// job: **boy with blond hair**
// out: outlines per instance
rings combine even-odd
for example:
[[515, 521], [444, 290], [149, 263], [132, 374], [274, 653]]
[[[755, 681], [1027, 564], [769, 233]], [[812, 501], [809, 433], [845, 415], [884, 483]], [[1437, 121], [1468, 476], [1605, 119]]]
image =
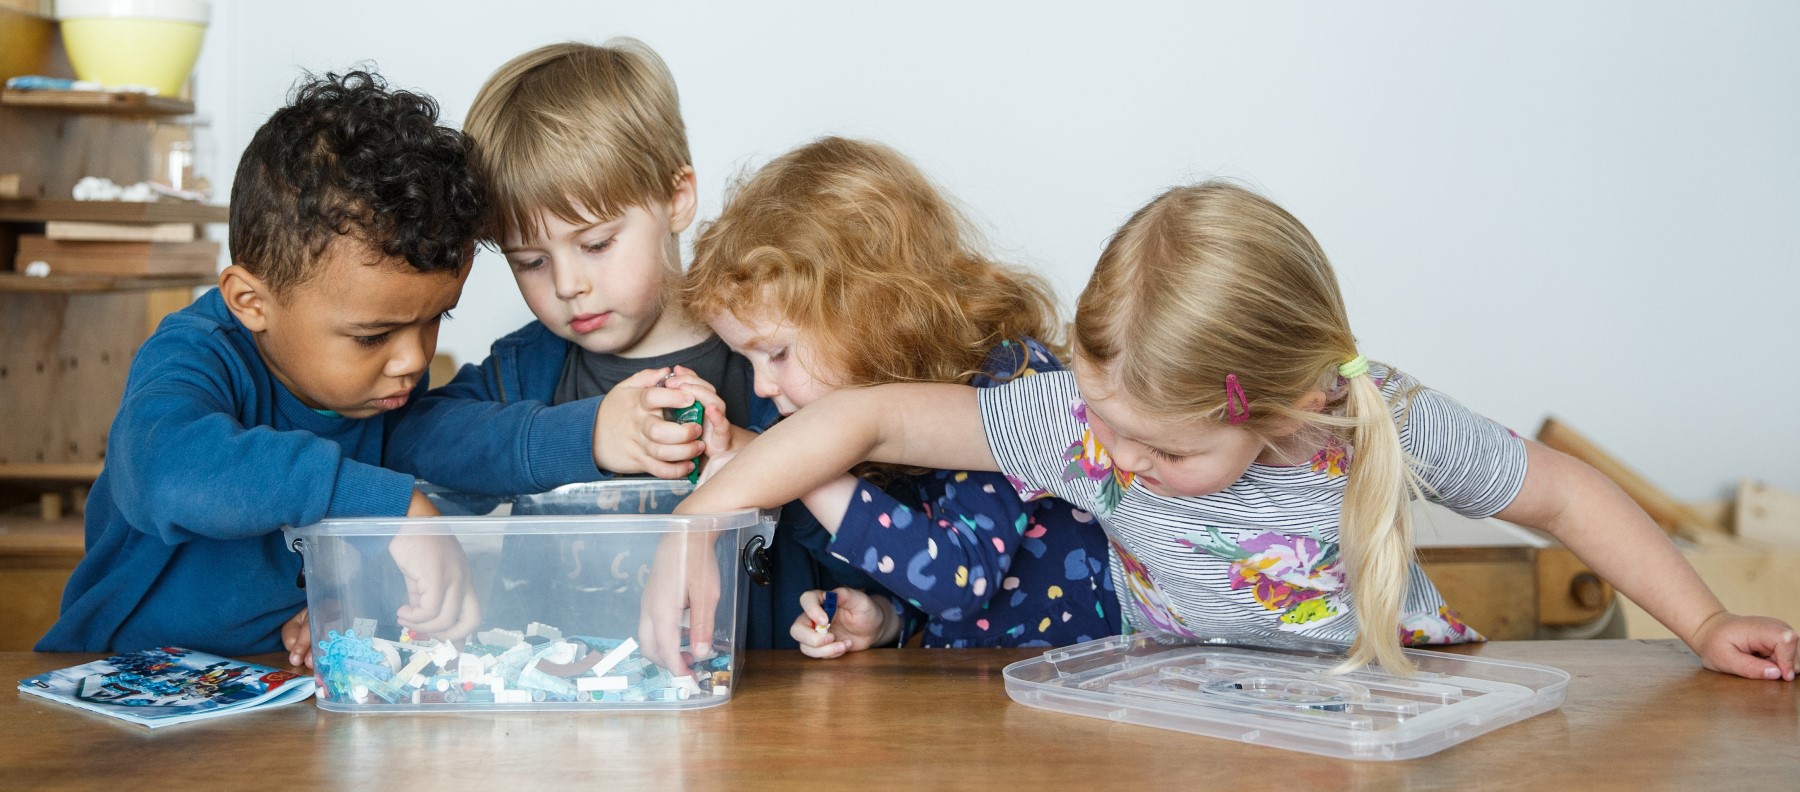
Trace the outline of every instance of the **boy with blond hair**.
[[[120, 652], [175, 645], [223, 655], [257, 654], [287, 646], [296, 665], [309, 659], [300, 556], [287, 548], [280, 529], [340, 517], [438, 514], [407, 475], [380, 467], [395, 413], [423, 393], [441, 318], [459, 301], [487, 204], [463, 134], [437, 124], [437, 105], [427, 96], [389, 89], [378, 76], [358, 71], [308, 81], [257, 131], [242, 156], [233, 187], [229, 246], [233, 263], [220, 274], [217, 289], [164, 320], [136, 355], [108, 441], [106, 463], [86, 502], [87, 553], [65, 588], [59, 620], [35, 647], [40, 651]], [[466, 560], [453, 537], [405, 534], [385, 547], [406, 582], [406, 601], [393, 616], [400, 626], [452, 640], [470, 634], [481, 620]]]
[[[724, 451], [780, 417], [773, 402], [754, 393], [752, 367], [680, 306], [680, 236], [697, 216], [696, 182], [674, 80], [662, 59], [641, 41], [620, 37], [600, 46], [570, 42], [537, 48], [502, 65], [481, 88], [465, 121], [493, 195], [489, 241], [497, 244], [536, 320], [494, 343], [484, 363], [464, 366], [452, 383], [427, 395], [394, 435], [393, 464], [440, 485], [489, 495], [537, 492], [567, 484], [630, 475], [686, 477], [702, 454]], [[785, 621], [765, 603], [752, 602], [750, 645], [792, 645], [784, 626], [798, 614], [798, 592], [833, 585], [874, 585], [865, 576], [823, 552], [829, 536], [798, 506], [776, 531], [774, 587]], [[550, 564], [516, 557], [500, 562], [515, 602], [530, 602]], [[586, 566], [632, 574], [650, 563], [651, 552], [618, 551], [623, 555]], [[683, 408], [698, 400], [707, 407], [707, 429], [666, 420], [664, 410]]]

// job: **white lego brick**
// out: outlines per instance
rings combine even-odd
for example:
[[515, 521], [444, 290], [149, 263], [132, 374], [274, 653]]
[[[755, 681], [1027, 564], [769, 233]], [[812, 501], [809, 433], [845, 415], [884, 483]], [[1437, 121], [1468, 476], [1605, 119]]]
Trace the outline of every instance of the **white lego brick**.
[[603, 691], [623, 691], [629, 686], [627, 678], [616, 676], [608, 677], [579, 677], [575, 679], [577, 689], [582, 692]]
[[607, 652], [592, 670], [595, 676], [603, 676], [611, 670], [637, 649], [638, 645], [634, 638], [626, 638], [620, 645]]

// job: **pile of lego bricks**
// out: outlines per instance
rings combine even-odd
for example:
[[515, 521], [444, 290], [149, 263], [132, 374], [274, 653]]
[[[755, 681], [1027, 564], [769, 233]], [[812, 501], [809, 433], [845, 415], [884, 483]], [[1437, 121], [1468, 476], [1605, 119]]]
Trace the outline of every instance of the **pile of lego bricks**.
[[314, 661], [321, 700], [381, 708], [391, 705], [411, 709], [411, 705], [472, 705], [497, 704], [682, 702], [697, 696], [729, 696], [731, 658], [728, 652], [699, 660], [684, 651], [692, 675], [673, 676], [640, 653], [636, 641], [564, 635], [557, 628], [533, 622], [524, 632], [491, 628], [476, 634], [475, 640], [460, 648], [451, 642], [421, 638], [403, 629], [397, 641], [376, 637], [374, 620], [357, 619], [349, 632], [332, 631], [315, 646]]

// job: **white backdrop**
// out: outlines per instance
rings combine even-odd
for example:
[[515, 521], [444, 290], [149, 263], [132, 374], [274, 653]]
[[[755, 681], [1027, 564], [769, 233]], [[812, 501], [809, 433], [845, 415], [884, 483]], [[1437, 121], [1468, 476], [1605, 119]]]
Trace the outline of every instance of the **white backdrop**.
[[[1417, 1], [1322, 5], [1164, 2], [990, 4], [919, 2], [863, 8], [841, 3], [351, 2], [218, 2], [198, 74], [201, 111], [213, 116], [218, 180], [225, 183], [242, 147], [300, 74], [373, 61], [393, 83], [431, 93], [458, 124], [480, 84], [504, 60], [545, 42], [636, 35], [660, 50], [678, 79], [706, 217], [716, 214], [729, 177], [826, 132], [880, 139], [911, 155], [987, 228], [997, 254], [1048, 273], [1070, 307], [1107, 235], [1135, 208], [1170, 185], [1221, 174], [1255, 184], [1307, 223], [1336, 263], [1362, 347], [1526, 435], [1553, 412], [1682, 498], [1719, 498], [1742, 475], [1800, 490], [1800, 422], [1784, 402], [1800, 389], [1793, 345], [1800, 336], [1800, 159], [1799, 4], [1771, 2], [1514, 2], [1477, 7]], [[531, 319], [499, 257], [484, 253], [440, 346], [463, 362], [482, 358], [491, 339]]]

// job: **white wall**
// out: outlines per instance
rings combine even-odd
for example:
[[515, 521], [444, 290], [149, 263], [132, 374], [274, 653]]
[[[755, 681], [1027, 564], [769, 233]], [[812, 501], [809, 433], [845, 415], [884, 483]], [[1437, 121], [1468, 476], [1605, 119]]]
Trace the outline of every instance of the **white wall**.
[[[551, 41], [638, 35], [664, 54], [679, 81], [707, 217], [717, 212], [726, 178], [824, 132], [880, 138], [914, 157], [985, 224], [1002, 256], [1048, 272], [1070, 306], [1108, 233], [1163, 187], [1217, 174], [1258, 185], [1307, 223], [1335, 259], [1363, 348], [1528, 435], [1546, 413], [1558, 414], [1682, 498], [1715, 498], [1746, 474], [1800, 490], [1800, 423], [1786, 403], [1800, 388], [1793, 344], [1800, 335], [1800, 152], [1800, 47], [1800, 5], [1772, 2], [1585, 2], [1284, 4], [1192, 3], [993, 5], [927, 2], [864, 8], [842, 3], [652, 3], [518, 2], [501, 14], [491, 1], [219, 3], [199, 74], [202, 110], [214, 116], [221, 175], [298, 75], [373, 59], [392, 82], [435, 94], [449, 119], [460, 120], [485, 75], [514, 54]], [[484, 356], [488, 341], [530, 319], [498, 257], [484, 253], [441, 346], [464, 361]]]

